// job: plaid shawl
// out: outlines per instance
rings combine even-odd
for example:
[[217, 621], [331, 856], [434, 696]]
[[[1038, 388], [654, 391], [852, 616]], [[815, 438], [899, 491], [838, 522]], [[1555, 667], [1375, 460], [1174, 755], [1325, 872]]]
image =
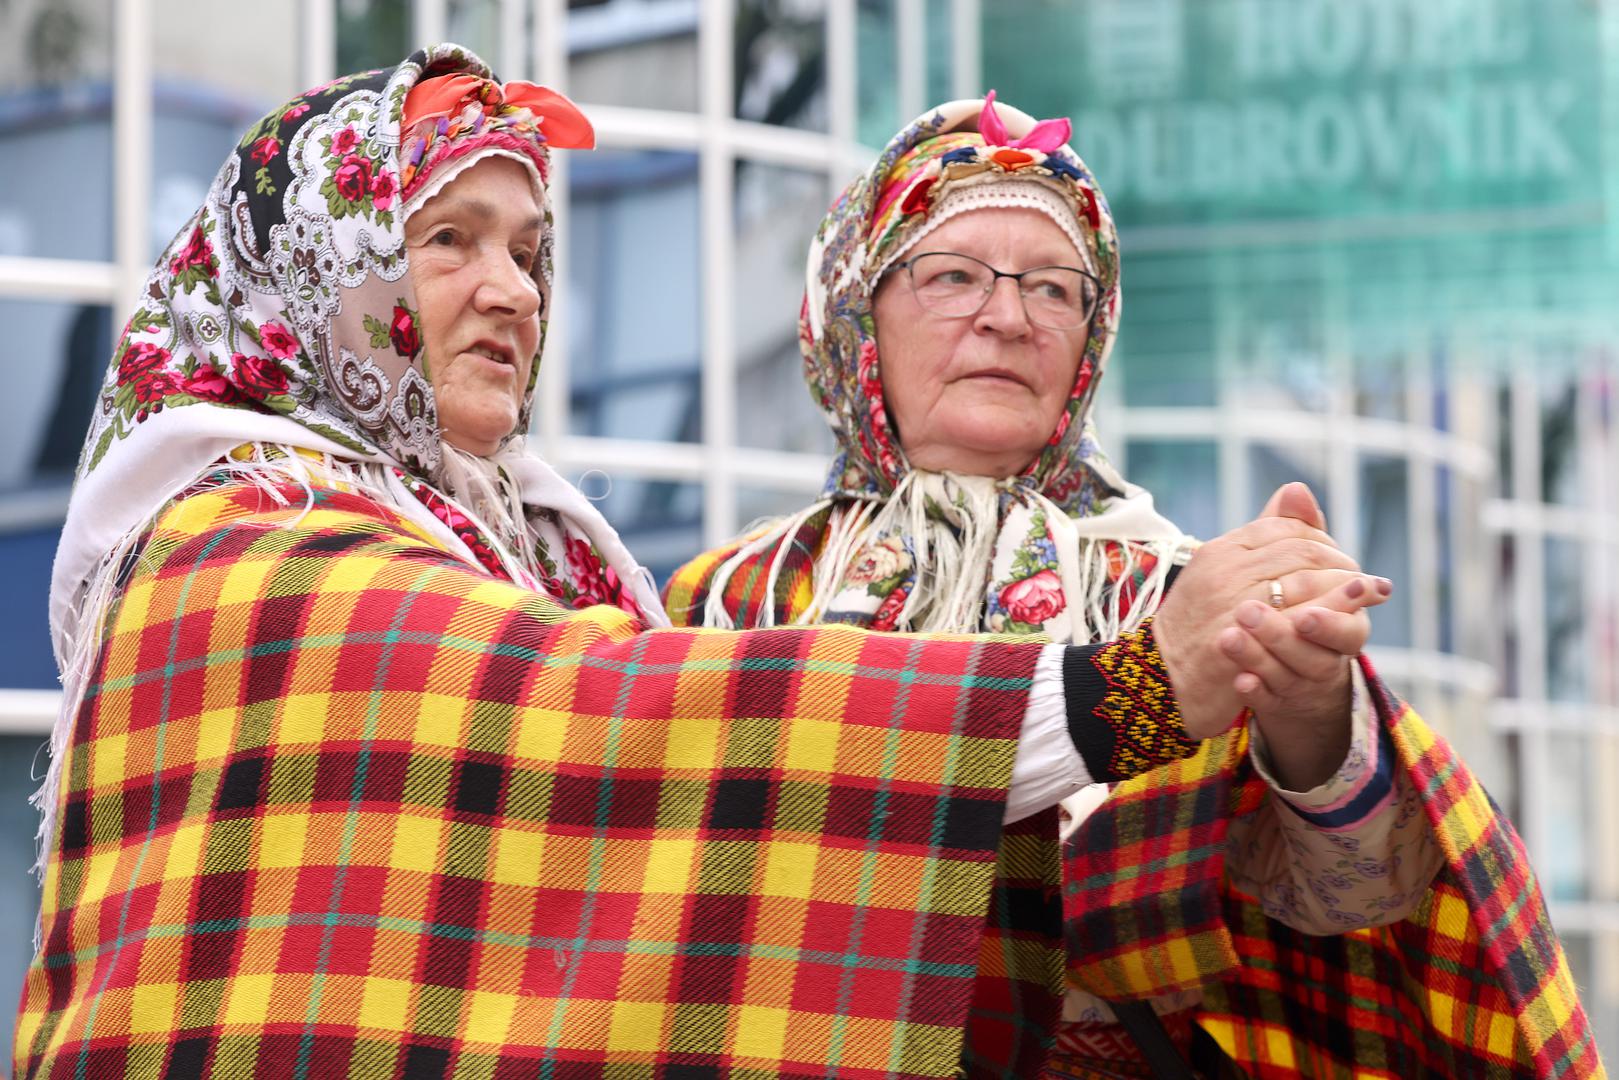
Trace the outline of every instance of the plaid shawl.
[[[1108, 1000], [1136, 999], [1201, 986], [1205, 1000], [1196, 1020], [1254, 1080], [1380, 1076], [1405, 1078], [1598, 1078], [1606, 1075], [1526, 854], [1514, 830], [1449, 746], [1386, 687], [1362, 658], [1377, 717], [1390, 731], [1400, 767], [1419, 795], [1447, 862], [1416, 912], [1393, 925], [1322, 938], [1299, 933], [1266, 916], [1257, 902], [1224, 881], [1224, 841], [1231, 818], [1256, 811], [1267, 791], [1248, 761], [1245, 731], [1206, 741], [1196, 755], [1119, 785], [1057, 857], [1055, 819], [1033, 819], [1005, 832], [980, 960], [979, 984], [965, 1039], [970, 1074], [1035, 1076], [1049, 1046], [1064, 980]], [[728, 580], [723, 602], [740, 617], [769, 608], [785, 623], [805, 595], [821, 539], [807, 528], [797, 534], [772, 591], [761, 566], [746, 565]], [[713, 570], [738, 550], [736, 544], [699, 556], [665, 586], [665, 604], [677, 625], [703, 610]]]
[[46, 867], [41, 946], [27, 974], [13, 1062], [19, 1077], [947, 1077], [956, 1070], [980, 956], [1011, 763], [1038, 647], [980, 637], [919, 638], [830, 627], [751, 632], [645, 631], [627, 612], [604, 606], [578, 611], [477, 571], [389, 507], [324, 486], [282, 508], [254, 486], [213, 481], [167, 507], [125, 564], [55, 797], [60, 823]]

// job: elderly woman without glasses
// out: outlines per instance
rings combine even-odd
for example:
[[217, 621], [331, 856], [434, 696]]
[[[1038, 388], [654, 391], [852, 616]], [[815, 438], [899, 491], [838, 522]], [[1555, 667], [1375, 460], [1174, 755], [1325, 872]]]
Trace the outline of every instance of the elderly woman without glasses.
[[[800, 329], [807, 382], [840, 443], [820, 502], [683, 567], [665, 591], [673, 619], [716, 627], [848, 623], [879, 630], [1040, 632], [1064, 643], [1068, 717], [1109, 720], [1072, 727], [1090, 776], [1141, 772], [1106, 799], [1081, 796], [1006, 829], [962, 1054], [969, 1074], [1070, 1077], [1187, 1076], [1187, 1056], [1214, 1075], [1291, 1076], [1601, 1075], [1601, 1067], [1518, 841], [1460, 762], [1356, 657], [1390, 582], [1368, 578], [1333, 545], [1307, 488], [1283, 487], [1259, 519], [1200, 548], [1154, 511], [1150, 494], [1125, 482], [1099, 450], [1090, 410], [1120, 316], [1118, 245], [1105, 198], [1067, 143], [1070, 125], [984, 103], [948, 103], [906, 128], [835, 204], [812, 243]], [[1134, 732], [1224, 729], [1245, 705], [1253, 720], [1188, 759], [1152, 769]]]
[[[589, 123], [561, 96], [524, 83], [497, 84], [476, 57], [443, 45], [390, 70], [347, 77], [300, 96], [249, 131], [147, 282], [113, 357], [81, 464], [53, 582], [52, 627], [68, 691], [42, 799], [44, 888], [39, 936], [16, 1027], [14, 1067], [22, 1077], [948, 1076], [958, 1068], [1003, 823], [1043, 813], [1093, 778], [1119, 779], [1189, 754], [1222, 723], [1068, 714], [1063, 646], [825, 627], [736, 632], [670, 629], [646, 576], [591, 505], [523, 447], [551, 283], [548, 148], [590, 145]], [[1159, 693], [1143, 641], [1118, 656], [1142, 667], [1137, 692]], [[1185, 619], [1181, 630], [1206, 655], [1217, 651], [1211, 622]], [[1276, 521], [1266, 534], [1312, 544], [1308, 525]]]

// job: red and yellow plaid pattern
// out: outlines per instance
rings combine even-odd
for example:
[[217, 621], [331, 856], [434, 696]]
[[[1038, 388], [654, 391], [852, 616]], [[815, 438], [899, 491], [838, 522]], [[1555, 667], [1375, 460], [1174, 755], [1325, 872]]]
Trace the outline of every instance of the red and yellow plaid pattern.
[[167, 508], [130, 561], [72, 737], [44, 887], [42, 947], [27, 975], [13, 1059], [19, 1077], [269, 1077], [949, 1077], [958, 1069], [1002, 831], [1004, 792], [1038, 648], [976, 637], [920, 638], [831, 627], [757, 632], [646, 631], [617, 609], [572, 610], [468, 568], [391, 513], [357, 496], [321, 489], [307, 513], [301, 491], [284, 510], [248, 486], [201, 491]]
[[1202, 983], [1204, 1002], [1197, 1021], [1253, 1080], [1313, 1078], [1603, 1078], [1605, 1072], [1521, 843], [1473, 776], [1417, 715], [1390, 693], [1362, 661], [1380, 721], [1389, 726], [1402, 770], [1418, 792], [1448, 861], [1417, 912], [1390, 926], [1322, 937], [1301, 934], [1264, 915], [1257, 902], [1223, 883], [1223, 816], [1248, 812], [1265, 795], [1237, 736], [1211, 743], [1209, 752], [1162, 770], [1166, 784], [1129, 780], [1084, 824], [1067, 853], [1065, 888], [1073, 982], [1105, 997], [1137, 998]]
[[[1253, 1080], [1380, 1077], [1406, 1079], [1604, 1078], [1606, 1074], [1521, 842], [1464, 764], [1362, 661], [1380, 722], [1388, 726], [1405, 776], [1419, 793], [1448, 862], [1418, 911], [1393, 926], [1322, 938], [1300, 934], [1265, 916], [1255, 899], [1236, 893], [1224, 881], [1224, 842], [1231, 818], [1255, 811], [1267, 794], [1250, 767], [1243, 730], [1205, 742], [1193, 756], [1121, 783], [1069, 842], [1057, 869], [1054, 823], [1035, 820], [1005, 833], [963, 1060], [971, 1076], [1029, 1076], [1050, 1050], [1062, 980], [1106, 999], [1129, 1000], [1202, 986], [1205, 1003], [1196, 1020]], [[745, 626], [769, 603], [782, 623], [800, 611], [819, 538], [806, 525], [771, 597], [757, 565], [734, 573], [724, 603]], [[671, 617], [700, 619], [712, 571], [738, 549], [733, 545], [701, 556], [679, 571], [665, 589]]]

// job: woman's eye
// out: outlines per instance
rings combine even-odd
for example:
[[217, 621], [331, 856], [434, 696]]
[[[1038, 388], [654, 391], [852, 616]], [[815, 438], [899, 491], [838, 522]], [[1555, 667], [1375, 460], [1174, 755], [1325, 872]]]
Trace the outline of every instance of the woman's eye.
[[513, 260], [520, 268], [526, 272], [531, 272], [534, 267], [535, 258], [533, 253], [528, 251], [520, 250], [513, 253]]
[[452, 245], [455, 241], [455, 235], [453, 231], [449, 229], [441, 229], [430, 236], [428, 242], [435, 245], [447, 246]]

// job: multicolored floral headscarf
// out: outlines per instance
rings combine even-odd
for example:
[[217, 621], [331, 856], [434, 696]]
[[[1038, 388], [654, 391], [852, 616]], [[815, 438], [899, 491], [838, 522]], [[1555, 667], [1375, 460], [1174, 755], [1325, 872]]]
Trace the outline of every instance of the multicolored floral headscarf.
[[455, 550], [488, 570], [575, 599], [617, 602], [655, 618], [662, 615], [650, 583], [598, 512], [577, 491], [523, 449], [539, 362], [537, 350], [518, 424], [495, 459], [531, 526], [552, 538], [534, 567], [535, 543], [522, 544], [523, 559], [444, 493], [446, 464], [408, 266], [404, 227], [406, 213], [478, 159], [492, 154], [516, 159], [529, 169], [544, 208], [545, 238], [534, 273], [543, 295], [550, 282], [549, 149], [592, 146], [591, 126], [565, 97], [526, 83], [498, 84], [480, 58], [448, 43], [416, 53], [396, 68], [346, 76], [300, 95], [253, 125], [221, 168], [204, 203], [155, 265], [112, 358], [83, 454], [53, 581], [52, 622], [62, 660], [99, 567], [165, 502], [246, 443], [279, 447], [275, 460], [297, 462], [296, 449], [370, 468], [401, 508], [417, 514]]
[[[1121, 306], [1117, 236], [1107, 202], [1090, 171], [1068, 145], [1068, 120], [1040, 121], [994, 102], [993, 92], [983, 101], [952, 101], [925, 114], [893, 138], [869, 171], [849, 184], [821, 224], [810, 249], [799, 331], [806, 383], [839, 443], [819, 504], [755, 537], [716, 573], [704, 621], [725, 626], [724, 585], [741, 566], [766, 558], [775, 566], [813, 516], [829, 511], [810, 604], [787, 604], [801, 621], [836, 620], [897, 629], [1044, 632], [1059, 640], [1106, 640], [1153, 613], [1172, 565], [1185, 561], [1192, 542], [1153, 510], [1150, 494], [1125, 482], [1102, 453], [1090, 415], [1096, 389], [1116, 335]], [[884, 270], [945, 216], [1015, 205], [1068, 216], [1059, 222], [1103, 287], [1066, 407], [1040, 453], [1019, 476], [995, 479], [923, 472], [911, 468], [886, 409], [873, 297]]]

